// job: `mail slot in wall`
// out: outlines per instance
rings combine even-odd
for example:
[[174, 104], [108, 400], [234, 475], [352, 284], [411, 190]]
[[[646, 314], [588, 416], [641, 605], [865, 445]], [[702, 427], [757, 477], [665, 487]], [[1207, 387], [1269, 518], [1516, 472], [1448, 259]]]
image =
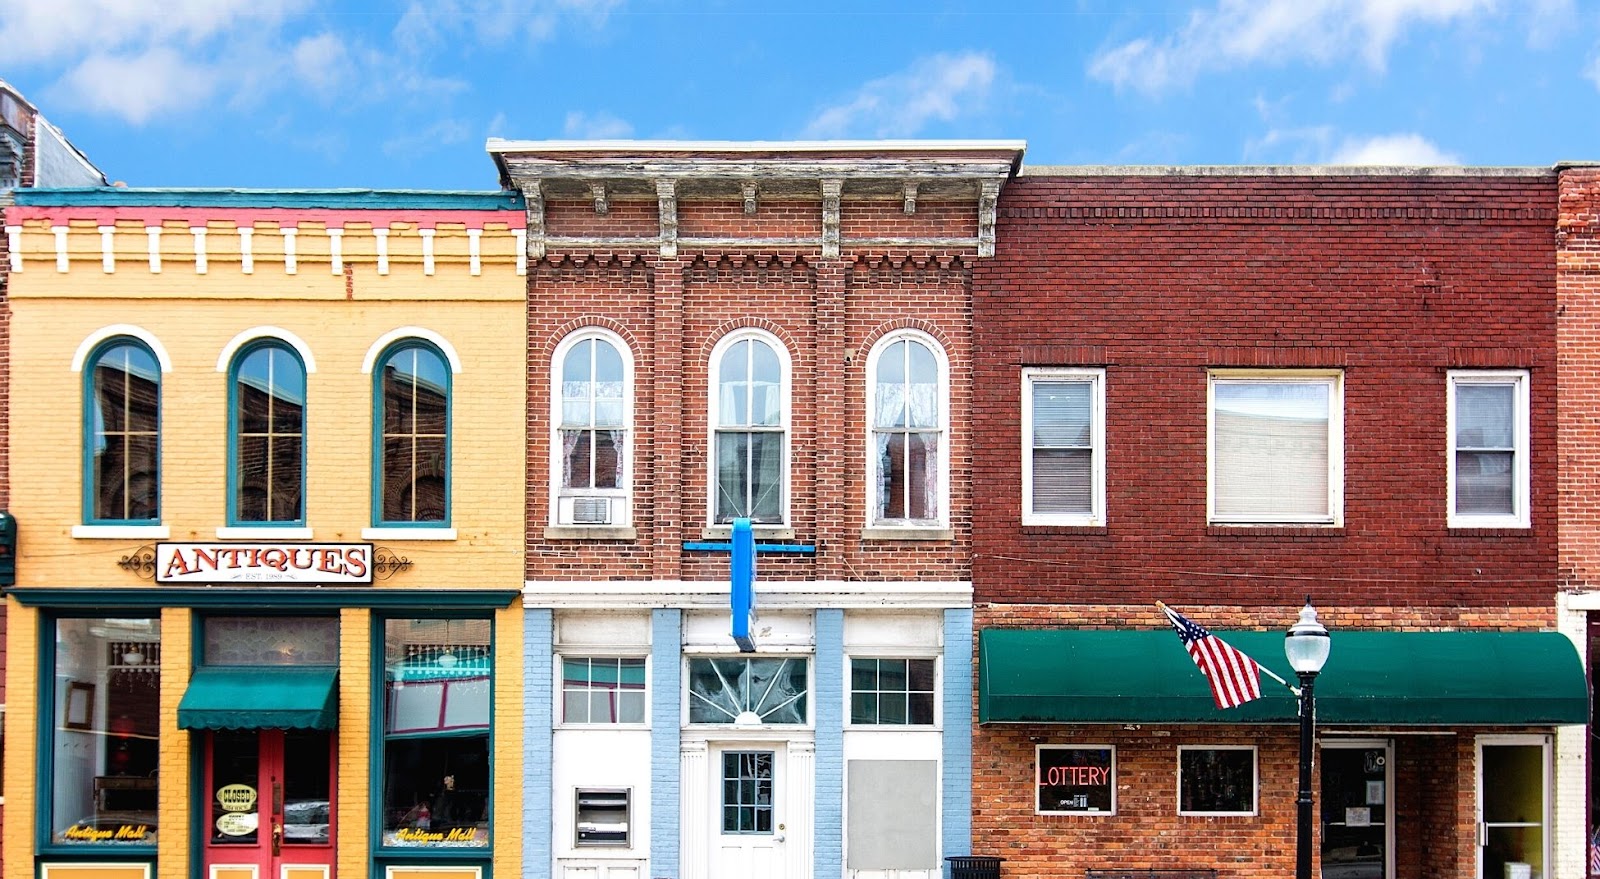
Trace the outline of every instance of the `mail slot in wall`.
[[576, 844], [580, 846], [628, 846], [630, 842], [631, 813], [629, 789], [595, 789], [576, 789]]

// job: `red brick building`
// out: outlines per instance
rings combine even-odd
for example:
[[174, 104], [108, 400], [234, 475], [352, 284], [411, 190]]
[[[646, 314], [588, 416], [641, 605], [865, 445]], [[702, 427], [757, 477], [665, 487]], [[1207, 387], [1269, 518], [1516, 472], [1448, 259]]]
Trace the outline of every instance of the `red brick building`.
[[1260, 700], [1218, 710], [1203, 679], [1154, 603], [1164, 601], [1292, 681], [1281, 640], [1308, 595], [1332, 635], [1330, 658], [1318, 681], [1316, 856], [1326, 876], [1428, 877], [1573, 876], [1584, 872], [1584, 727], [1588, 696], [1580, 660], [1558, 613], [1556, 175], [1544, 170], [1032, 169], [1008, 186], [998, 212], [996, 257], [974, 271], [973, 571], [980, 659], [972, 825], [979, 853], [1005, 857], [1007, 875], [1081, 875], [1084, 868], [1212, 867], [1220, 878], [1288, 876], [1296, 862], [1297, 700], [1267, 677]]

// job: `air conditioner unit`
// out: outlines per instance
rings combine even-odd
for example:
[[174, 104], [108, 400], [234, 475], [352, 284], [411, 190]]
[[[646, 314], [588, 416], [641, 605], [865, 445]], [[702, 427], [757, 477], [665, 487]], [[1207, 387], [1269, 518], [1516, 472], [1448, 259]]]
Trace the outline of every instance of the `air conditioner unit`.
[[603, 525], [610, 524], [612, 520], [611, 509], [612, 499], [608, 497], [577, 497], [563, 500], [570, 505], [568, 522], [578, 525]]

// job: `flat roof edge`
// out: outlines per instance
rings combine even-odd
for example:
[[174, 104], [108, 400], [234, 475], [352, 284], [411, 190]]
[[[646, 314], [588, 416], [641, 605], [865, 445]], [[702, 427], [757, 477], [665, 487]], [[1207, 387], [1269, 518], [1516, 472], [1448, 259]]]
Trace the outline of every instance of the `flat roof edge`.
[[525, 210], [522, 193], [511, 190], [461, 191], [337, 189], [146, 188], [105, 187], [30, 188], [15, 190], [16, 204], [35, 206], [106, 206], [297, 208], [355, 209]]
[[488, 138], [485, 149], [492, 154], [526, 152], [556, 153], [561, 152], [625, 152], [688, 153], [855, 152], [870, 151], [885, 152], [1024, 151], [1027, 145], [1025, 140], [919, 140], [913, 139], [806, 141], [723, 141], [617, 140], [514, 140]]
[[1019, 173], [1020, 177], [1295, 177], [1548, 177], [1557, 174], [1558, 168], [1551, 166], [1469, 166], [1257, 165], [1025, 165]]

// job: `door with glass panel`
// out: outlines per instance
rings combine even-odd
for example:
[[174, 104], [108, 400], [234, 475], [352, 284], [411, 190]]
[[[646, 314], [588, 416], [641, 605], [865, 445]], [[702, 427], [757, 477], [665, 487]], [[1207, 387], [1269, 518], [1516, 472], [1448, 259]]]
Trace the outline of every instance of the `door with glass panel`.
[[710, 876], [750, 879], [785, 879], [786, 818], [782, 804], [786, 748], [780, 742], [745, 745], [731, 744], [711, 747], [710, 762], [712, 776], [713, 833]]
[[1392, 838], [1391, 751], [1388, 741], [1325, 741], [1320, 752], [1321, 872], [1323, 879], [1389, 879], [1392, 875]]
[[1478, 739], [1478, 810], [1479, 878], [1484, 879], [1549, 879], [1550, 749], [1547, 737], [1495, 736]]
[[332, 879], [334, 858], [334, 778], [333, 735], [327, 730], [220, 730], [206, 733], [203, 741], [205, 803], [196, 809], [196, 818], [203, 821], [203, 856], [208, 879]]

